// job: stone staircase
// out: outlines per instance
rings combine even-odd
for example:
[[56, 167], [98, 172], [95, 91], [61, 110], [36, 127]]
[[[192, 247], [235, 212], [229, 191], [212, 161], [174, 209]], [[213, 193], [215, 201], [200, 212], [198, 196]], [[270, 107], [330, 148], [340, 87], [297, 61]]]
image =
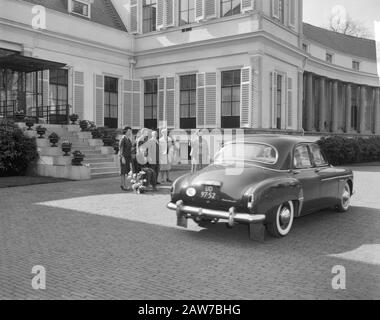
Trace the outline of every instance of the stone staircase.
[[[119, 176], [119, 171], [118, 156], [114, 154], [113, 147], [104, 147], [102, 140], [92, 139], [91, 133], [87, 132], [81, 132], [78, 125], [54, 125], [42, 124], [47, 130], [44, 139], [37, 139], [38, 150], [40, 157], [38, 164], [38, 174], [49, 176], [79, 180], [113, 177]], [[72, 153], [77, 150], [82, 152], [85, 156], [83, 163], [83, 167], [77, 167], [71, 166], [71, 161], [72, 157], [64, 157], [61, 148], [62, 142], [66, 140], [72, 143]], [[60, 138], [57, 148], [51, 148], [48, 137], [54, 131]], [[23, 125], [19, 125], [29, 137], [38, 137], [34, 127], [32, 131], [27, 131]]]

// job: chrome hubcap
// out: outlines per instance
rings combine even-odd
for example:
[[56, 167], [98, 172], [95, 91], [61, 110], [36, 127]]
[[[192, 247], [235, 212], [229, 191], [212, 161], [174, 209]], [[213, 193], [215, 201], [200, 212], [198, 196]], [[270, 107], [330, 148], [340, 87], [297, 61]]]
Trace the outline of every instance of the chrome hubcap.
[[350, 188], [348, 184], [346, 184], [346, 185], [343, 192], [342, 199], [342, 204], [345, 209], [349, 207], [350, 203], [351, 195]]
[[283, 208], [280, 213], [280, 222], [281, 228], [285, 230], [289, 225], [291, 218], [291, 211], [287, 208]]

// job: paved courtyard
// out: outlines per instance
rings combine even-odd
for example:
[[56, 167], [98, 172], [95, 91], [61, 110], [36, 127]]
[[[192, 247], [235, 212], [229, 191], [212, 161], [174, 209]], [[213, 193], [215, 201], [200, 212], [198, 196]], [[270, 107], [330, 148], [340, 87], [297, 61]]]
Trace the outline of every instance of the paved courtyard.
[[[326, 211], [298, 219], [290, 236], [280, 240], [267, 237], [265, 244], [248, 241], [247, 227], [241, 226], [229, 231], [221, 223], [206, 231], [192, 224], [189, 230], [175, 228], [175, 214], [166, 209], [165, 205], [169, 199], [169, 189], [163, 189], [157, 194], [138, 195], [122, 193], [117, 179], [113, 178], [83, 182], [68, 182], [44, 185], [0, 189], [0, 299], [295, 299], [380, 299], [380, 167], [359, 167], [355, 168], [356, 193], [351, 210], [345, 214]], [[336, 291], [331, 287], [332, 269], [336, 265], [345, 266], [347, 275], [346, 290]], [[33, 276], [32, 269], [36, 264], [46, 268], [46, 290], [33, 290], [31, 283]]]

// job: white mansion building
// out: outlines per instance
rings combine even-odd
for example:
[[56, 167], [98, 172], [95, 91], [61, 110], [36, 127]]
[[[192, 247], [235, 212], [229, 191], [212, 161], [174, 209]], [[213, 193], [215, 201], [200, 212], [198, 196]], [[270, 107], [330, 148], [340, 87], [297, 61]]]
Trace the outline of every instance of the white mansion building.
[[[119, 127], [129, 125], [136, 129], [144, 127], [153, 128], [162, 127], [187, 129], [198, 128], [247, 128], [253, 131], [337, 133], [380, 135], [380, 89], [375, 41], [347, 36], [302, 23], [303, 0], [131, 0], [125, 6], [118, 0], [0, 0], [0, 117], [18, 110], [54, 121], [65, 119], [66, 106], [70, 106], [69, 112], [78, 114], [81, 119], [94, 120], [98, 126]], [[36, 15], [43, 13], [38, 5], [46, 8], [46, 28], [34, 28], [32, 22]]]

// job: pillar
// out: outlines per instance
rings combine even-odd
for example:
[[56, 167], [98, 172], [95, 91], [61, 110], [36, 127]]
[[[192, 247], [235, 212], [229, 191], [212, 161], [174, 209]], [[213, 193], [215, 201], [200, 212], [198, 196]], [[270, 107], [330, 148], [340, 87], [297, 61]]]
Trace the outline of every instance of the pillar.
[[346, 133], [350, 133], [351, 132], [352, 112], [352, 88], [351, 84], [347, 84], [346, 87], [346, 104], [345, 127], [345, 131]]
[[365, 86], [361, 86], [360, 91], [360, 103], [359, 122], [359, 132], [361, 133], [365, 133], [366, 129], [366, 117], [367, 99], [367, 91]]
[[306, 131], [313, 131], [314, 127], [314, 105], [313, 107], [314, 102], [313, 95], [313, 74], [308, 72], [307, 77], [307, 87], [306, 108]]
[[333, 81], [332, 104], [332, 125], [331, 130], [333, 133], [337, 133], [338, 129], [338, 107], [339, 109], [338, 102], [338, 81], [336, 80]]
[[325, 132], [326, 128], [325, 126], [326, 116], [326, 94], [325, 90], [326, 86], [326, 80], [323, 76], [322, 78], [321, 76], [319, 86], [320, 84], [319, 99], [319, 131], [321, 132]]
[[375, 91], [375, 96], [374, 115], [374, 119], [375, 123], [374, 130], [376, 135], [380, 135], [380, 88], [376, 88]]

